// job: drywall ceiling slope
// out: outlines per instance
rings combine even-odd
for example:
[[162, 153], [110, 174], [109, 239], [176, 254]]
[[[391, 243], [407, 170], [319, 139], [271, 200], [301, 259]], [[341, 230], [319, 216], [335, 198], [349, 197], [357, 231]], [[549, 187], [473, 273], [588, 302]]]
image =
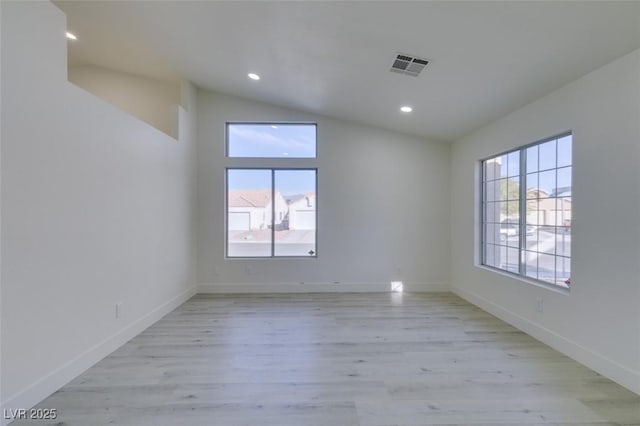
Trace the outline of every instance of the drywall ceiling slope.
[[[559, 87], [640, 47], [640, 2], [483, 2], [291, 2], [91, 1], [85, 2], [55, 1], [67, 15], [69, 29], [77, 33], [78, 40], [70, 44], [70, 62], [78, 64], [93, 64], [162, 79], [187, 78], [200, 87], [282, 106], [332, 116], [440, 140], [454, 140]], [[398, 51], [433, 60], [417, 78], [388, 71]], [[401, 105], [410, 104], [415, 110], [409, 115], [398, 112]], [[262, 78], [258, 83], [247, 79], [247, 72], [257, 72]]]

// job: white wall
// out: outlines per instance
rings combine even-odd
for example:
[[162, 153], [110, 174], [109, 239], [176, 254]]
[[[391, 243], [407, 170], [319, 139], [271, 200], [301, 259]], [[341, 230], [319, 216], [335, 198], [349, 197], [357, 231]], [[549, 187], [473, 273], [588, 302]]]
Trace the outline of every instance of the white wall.
[[[194, 146], [195, 90], [185, 84], [183, 92], [189, 111], [180, 110], [180, 140], [176, 140], [66, 81], [65, 16], [52, 4], [48, 2], [2, 2], [2, 127], [1, 132], [2, 236], [2, 400], [4, 408], [29, 408], [193, 294], [192, 207], [194, 201], [191, 160]], [[123, 302], [122, 318], [115, 319], [115, 303]]]
[[[444, 289], [448, 281], [449, 249], [449, 146], [399, 134], [314, 115], [297, 112], [215, 93], [200, 92], [198, 98], [198, 280], [203, 291], [302, 291], [388, 290], [391, 279], [402, 279], [415, 289]], [[246, 260], [224, 259], [224, 176], [226, 164], [224, 126], [227, 121], [309, 121], [318, 123], [318, 258], [293, 260], [277, 259]], [[311, 161], [287, 159], [286, 165], [313, 166]], [[339, 285], [324, 285], [338, 281]]]
[[[451, 177], [452, 185], [452, 287], [455, 292], [605, 375], [640, 393], [640, 225], [640, 50], [591, 73], [453, 144]], [[477, 161], [483, 157], [567, 131], [573, 131], [574, 159], [572, 274], [571, 292], [567, 295], [529, 284], [516, 279], [474, 266], [478, 239], [476, 232], [477, 212]], [[544, 303], [544, 313], [536, 313], [535, 304], [540, 297]]]
[[[448, 145], [319, 116], [292, 111], [216, 93], [200, 92], [198, 98], [198, 250], [198, 280], [201, 291], [301, 291], [388, 290], [390, 280], [402, 279], [409, 289], [446, 289], [449, 270], [449, 175], [450, 149]], [[293, 260], [275, 259], [246, 260], [224, 259], [224, 183], [225, 165], [230, 163], [225, 158], [225, 121], [309, 121], [318, 123], [318, 258]], [[295, 165], [314, 166], [309, 160], [299, 160]], [[236, 165], [248, 164], [238, 159]], [[338, 281], [339, 285], [325, 285]]]
[[68, 80], [82, 88], [126, 111], [171, 136], [175, 136], [175, 121], [176, 107], [180, 102], [180, 88], [178, 84], [138, 76], [93, 65], [86, 65], [68, 68]]

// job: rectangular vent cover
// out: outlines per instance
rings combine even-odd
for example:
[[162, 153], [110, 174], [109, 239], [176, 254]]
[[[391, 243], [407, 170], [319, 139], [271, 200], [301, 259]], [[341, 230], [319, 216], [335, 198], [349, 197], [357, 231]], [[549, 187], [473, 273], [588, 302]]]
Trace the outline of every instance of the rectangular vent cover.
[[417, 77], [421, 72], [428, 64], [429, 60], [422, 58], [401, 53], [397, 55], [390, 69], [390, 71], [397, 73], [404, 74], [412, 76]]

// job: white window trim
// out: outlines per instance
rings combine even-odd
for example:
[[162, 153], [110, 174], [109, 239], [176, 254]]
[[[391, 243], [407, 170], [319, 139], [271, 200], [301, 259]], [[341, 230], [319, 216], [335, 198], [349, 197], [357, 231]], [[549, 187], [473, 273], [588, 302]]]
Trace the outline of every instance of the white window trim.
[[[571, 286], [567, 288], [562, 286], [528, 276], [524, 270], [523, 249], [524, 238], [521, 236], [526, 234], [526, 186], [526, 150], [533, 146], [540, 145], [553, 140], [557, 140], [569, 136], [573, 136], [573, 132], [569, 130], [531, 143], [488, 156], [479, 160], [479, 184], [477, 190], [476, 206], [479, 210], [477, 234], [479, 244], [475, 247], [479, 247], [476, 266], [486, 270], [516, 279], [529, 284], [552, 290], [564, 294], [569, 294]], [[517, 249], [519, 254], [518, 273], [499, 268], [485, 263], [485, 211], [484, 207], [485, 187], [485, 161], [514, 152], [520, 152], [520, 170], [519, 174], [520, 184], [519, 213], [519, 240]], [[573, 238], [571, 243], [571, 256], [567, 256], [573, 261]], [[573, 176], [573, 150], [572, 152], [571, 167]], [[554, 170], [558, 170], [557, 163]]]
[[[318, 142], [318, 126], [316, 122], [279, 121], [226, 121], [225, 126], [225, 157], [224, 188], [224, 236], [223, 240], [224, 248], [224, 255], [226, 260], [284, 260], [291, 259], [300, 260], [304, 259], [315, 260], [319, 257], [318, 225], [320, 212], [318, 205], [319, 192], [318, 194], [319, 180], [318, 161], [320, 148]], [[307, 256], [275, 256], [274, 247], [275, 243], [273, 233], [271, 243], [271, 256], [229, 256], [228, 252], [229, 244], [228, 237], [229, 225], [228, 212], [228, 170], [272, 170], [272, 192], [275, 191], [273, 177], [276, 171], [283, 170], [307, 170], [315, 172], [316, 214], [315, 239], [315, 254]], [[297, 157], [229, 157], [229, 126], [234, 124], [259, 125], [314, 125], [316, 137], [315, 157], [309, 157], [303, 158]]]

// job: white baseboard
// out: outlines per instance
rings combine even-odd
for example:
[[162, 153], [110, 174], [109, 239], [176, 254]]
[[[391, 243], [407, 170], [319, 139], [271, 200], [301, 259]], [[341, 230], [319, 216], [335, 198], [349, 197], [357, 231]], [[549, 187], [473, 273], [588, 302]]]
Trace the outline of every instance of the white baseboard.
[[455, 294], [517, 328], [558, 351], [630, 390], [635, 393], [640, 395], [640, 372], [632, 370], [622, 365], [571, 340], [533, 322], [483, 297], [456, 287], [451, 287], [451, 291]]
[[[369, 282], [365, 283], [347, 282], [336, 283], [324, 282], [308, 282], [300, 283], [292, 282], [290, 283], [204, 283], [197, 286], [198, 293], [209, 294], [284, 293], [349, 293], [354, 292], [358, 293], [373, 292], [390, 292], [390, 282]], [[439, 282], [429, 283], [409, 282], [405, 282], [403, 286], [405, 292], [448, 292], [450, 291], [447, 283]]]
[[111, 336], [85, 351], [76, 357], [37, 381], [18, 393], [10, 397], [2, 403], [2, 415], [0, 415], [0, 425], [4, 426], [10, 423], [9, 419], [4, 419], [4, 413], [12, 409], [29, 409], [40, 402], [127, 342], [196, 294], [195, 287], [191, 287], [174, 297], [128, 325]]

